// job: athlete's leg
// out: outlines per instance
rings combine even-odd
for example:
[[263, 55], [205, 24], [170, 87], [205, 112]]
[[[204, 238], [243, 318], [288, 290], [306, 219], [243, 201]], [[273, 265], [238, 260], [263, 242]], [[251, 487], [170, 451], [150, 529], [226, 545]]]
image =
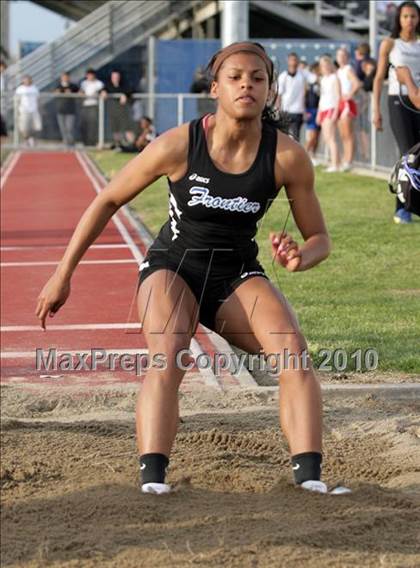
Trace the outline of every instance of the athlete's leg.
[[[188, 349], [197, 324], [197, 301], [186, 283], [178, 274], [169, 270], [161, 269], [148, 276], [140, 286], [138, 296], [139, 315], [148, 349], [150, 362], [158, 354], [163, 354], [165, 365], [162, 370], [152, 366], [148, 369], [138, 398], [136, 418], [137, 432], [137, 439], [139, 454], [158, 453], [169, 456], [176, 434], [179, 420], [178, 399], [178, 389], [185, 373], [176, 362], [177, 353], [183, 349]], [[186, 362], [184, 357], [181, 362]]]
[[322, 127], [322, 132], [327, 146], [329, 150], [331, 163], [333, 168], [338, 168], [339, 164], [339, 158], [338, 147], [336, 139], [336, 124], [328, 117], [323, 120]]
[[[298, 321], [284, 295], [267, 279], [255, 276], [240, 284], [219, 309], [216, 316], [216, 331], [232, 343], [251, 352], [256, 352], [261, 346], [266, 355], [271, 354], [282, 357], [286, 348], [291, 356], [300, 354], [308, 346], [299, 328]], [[288, 441], [291, 455], [307, 452], [322, 452], [322, 412], [321, 389], [309, 360], [306, 370], [304, 364], [295, 369], [281, 370], [279, 379], [280, 391], [280, 425]]]
[[354, 152], [354, 143], [353, 120], [352, 118], [347, 111], [347, 113], [343, 114], [338, 123], [339, 131], [343, 146], [343, 161], [347, 164], [351, 164], [353, 160]]

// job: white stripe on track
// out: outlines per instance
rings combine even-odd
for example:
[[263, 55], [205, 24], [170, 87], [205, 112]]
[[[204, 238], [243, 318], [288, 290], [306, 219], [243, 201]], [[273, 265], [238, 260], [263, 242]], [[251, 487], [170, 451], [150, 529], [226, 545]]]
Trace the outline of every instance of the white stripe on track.
[[[2, 352], [0, 356], [2, 360], [3, 359], [12, 359], [29, 358], [33, 358], [36, 354], [35, 350], [31, 351], [14, 351]], [[137, 355], [135, 354], [145, 355], [148, 353], [148, 349], [99, 349], [107, 355], [111, 353], [118, 355]], [[64, 349], [55, 349], [58, 357], [61, 354], [68, 354], [72, 356], [88, 354], [90, 355], [93, 351], [98, 351], [98, 349], [91, 349], [87, 350], [85, 349], [68, 351]], [[50, 350], [46, 349], [42, 349], [43, 353], [46, 353]]]
[[[0, 246], [0, 252], [18, 251], [22, 252], [28, 250], [42, 250], [57, 249], [64, 250], [68, 247], [65, 245], [41, 245], [37, 246]], [[130, 247], [126, 244], [94, 244], [89, 247], [89, 249], [125, 249]]]
[[[27, 262], [5, 262], [0, 264], [1, 267], [16, 267], [39, 266], [55, 266], [59, 264], [59, 261], [41, 261]], [[137, 260], [129, 258], [131, 259], [98, 260], [92, 260], [80, 261], [77, 265], [82, 265], [115, 264], [129, 264], [133, 263], [137, 264]]]
[[[54, 331], [79, 330], [100, 330], [123, 329], [141, 329], [141, 323], [94, 323], [92, 324], [73, 324], [51, 325], [47, 326], [47, 330]], [[40, 325], [18, 325], [14, 326], [0, 326], [0, 332], [13, 332], [36, 331], [42, 331]]]
[[[112, 216], [112, 220], [116, 226], [120, 233], [124, 241], [126, 242], [139, 265], [143, 262], [144, 258], [128, 231], [119, 218], [117, 212]], [[86, 163], [80, 154], [80, 153], [76, 151], [75, 154], [83, 170], [88, 177], [91, 182], [96, 193], [99, 194], [102, 190], [99, 184], [90, 171]]]
[[17, 151], [6, 165], [4, 169], [2, 170], [1, 175], [0, 186], [0, 190], [3, 190], [8, 178], [10, 175], [13, 169], [16, 165], [21, 155], [21, 151]]

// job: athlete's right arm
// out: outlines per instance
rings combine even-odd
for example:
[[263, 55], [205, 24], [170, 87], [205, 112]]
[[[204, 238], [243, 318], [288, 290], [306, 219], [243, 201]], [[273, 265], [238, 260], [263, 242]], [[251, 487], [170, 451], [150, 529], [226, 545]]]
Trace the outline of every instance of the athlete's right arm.
[[76, 267], [88, 248], [101, 233], [112, 216], [118, 209], [132, 199], [162, 175], [177, 176], [186, 165], [188, 150], [188, 124], [170, 130], [158, 137], [145, 148], [139, 155], [128, 163], [110, 182], [103, 191], [99, 193], [84, 213], [78, 224], [68, 245], [64, 255], [55, 272], [45, 285], [40, 294], [35, 312], [41, 323], [42, 328], [45, 329], [45, 321], [48, 314], [53, 315], [66, 301], [70, 292], [70, 279]]
[[377, 130], [382, 130], [382, 118], [380, 106], [382, 88], [389, 62], [389, 54], [393, 47], [394, 43], [391, 38], [386, 38], [381, 43], [380, 47], [378, 65], [373, 84], [373, 123]]

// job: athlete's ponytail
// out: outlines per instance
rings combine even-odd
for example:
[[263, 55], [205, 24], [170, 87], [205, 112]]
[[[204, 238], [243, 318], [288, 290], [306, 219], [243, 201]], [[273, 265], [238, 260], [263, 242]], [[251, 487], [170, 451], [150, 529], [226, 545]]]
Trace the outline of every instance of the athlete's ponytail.
[[274, 101], [266, 104], [263, 110], [262, 117], [262, 121], [266, 123], [270, 124], [278, 129], [284, 133], [289, 134], [290, 116], [285, 112], [277, 110], [274, 106]]

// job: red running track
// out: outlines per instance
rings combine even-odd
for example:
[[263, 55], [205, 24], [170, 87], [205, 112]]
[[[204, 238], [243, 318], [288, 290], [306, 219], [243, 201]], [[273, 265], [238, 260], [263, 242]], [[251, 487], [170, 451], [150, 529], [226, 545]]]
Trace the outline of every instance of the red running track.
[[[135, 382], [142, 379], [133, 371], [123, 371], [117, 363], [115, 371], [109, 372], [105, 364], [96, 371], [76, 370], [37, 370], [35, 352], [37, 348], [46, 352], [53, 347], [61, 353], [89, 351], [93, 348], [105, 349], [109, 352], [134, 354], [145, 351], [145, 343], [138, 322], [134, 300], [137, 282], [138, 266], [147, 248], [135, 229], [120, 211], [109, 223], [82, 260], [72, 279], [72, 293], [66, 304], [54, 317], [47, 320], [47, 331], [43, 332], [34, 313], [38, 294], [58, 263], [81, 215], [95, 196], [99, 183], [84, 156], [71, 152], [17, 153], [5, 168], [1, 198], [2, 223], [1, 240], [1, 305], [2, 383], [87, 384], [91, 386], [116, 382]], [[217, 384], [217, 380], [208, 373], [198, 374], [196, 366], [186, 377], [187, 388], [189, 375], [202, 384]], [[207, 351], [213, 351], [213, 345], [208, 337], [202, 337], [201, 343]]]

